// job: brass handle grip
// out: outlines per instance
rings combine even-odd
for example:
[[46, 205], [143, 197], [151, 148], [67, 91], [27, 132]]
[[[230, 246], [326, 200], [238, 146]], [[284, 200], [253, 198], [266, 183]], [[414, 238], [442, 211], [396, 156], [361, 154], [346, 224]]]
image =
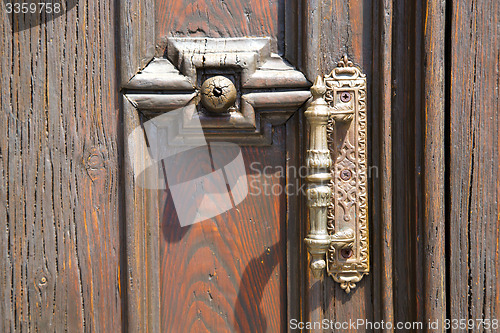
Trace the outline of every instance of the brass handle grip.
[[344, 56], [335, 69], [328, 76], [318, 76], [310, 90], [314, 98], [305, 113], [309, 126], [309, 143], [306, 155], [306, 165], [308, 169], [306, 193], [310, 227], [305, 242], [311, 257], [310, 267], [315, 278], [321, 278], [325, 269], [348, 294], [369, 270], [367, 203], [366, 115], [366, 76]]

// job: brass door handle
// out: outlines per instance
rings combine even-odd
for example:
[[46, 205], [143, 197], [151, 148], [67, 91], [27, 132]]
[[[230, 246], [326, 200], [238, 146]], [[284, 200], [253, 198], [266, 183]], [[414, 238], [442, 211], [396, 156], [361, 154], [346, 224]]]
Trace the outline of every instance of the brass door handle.
[[308, 169], [307, 182], [307, 199], [310, 227], [305, 243], [311, 256], [310, 267], [315, 278], [322, 278], [324, 268], [348, 294], [369, 270], [369, 263], [367, 193], [367, 167], [366, 144], [367, 135], [366, 102], [366, 76], [344, 56], [337, 66], [330, 74], [317, 77], [311, 89], [313, 100], [305, 112], [310, 127], [308, 149], [306, 153], [306, 165]]

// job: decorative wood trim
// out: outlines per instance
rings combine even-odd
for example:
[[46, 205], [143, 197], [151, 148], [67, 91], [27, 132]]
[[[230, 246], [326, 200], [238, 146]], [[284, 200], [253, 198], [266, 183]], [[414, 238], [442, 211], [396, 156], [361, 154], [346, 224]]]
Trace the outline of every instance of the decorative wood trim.
[[[122, 266], [122, 283], [123, 314], [127, 326], [125, 330], [133, 332], [160, 332], [159, 317], [160, 311], [159, 294], [160, 294], [158, 270], [159, 265], [158, 232], [158, 217], [153, 214], [159, 210], [153, 207], [157, 201], [154, 191], [148, 191], [136, 186], [130, 153], [137, 154], [145, 154], [139, 149], [130, 149], [130, 142], [126, 139], [140, 124], [137, 111], [127, 99], [123, 98], [122, 102], [124, 131], [123, 136], [124, 149], [123, 170], [124, 194], [125, 238], [121, 240], [125, 247], [126, 257]], [[120, 35], [120, 63], [122, 88], [127, 86], [129, 79], [148, 64], [154, 55], [155, 19], [155, 0], [121, 0], [119, 5], [120, 11], [119, 31]]]
[[[271, 143], [271, 126], [284, 123], [310, 96], [308, 89], [309, 83], [303, 74], [296, 70], [277, 55], [270, 52], [270, 38], [168, 38], [167, 59], [155, 58], [142, 70], [131, 78], [124, 87], [125, 95], [135, 108], [148, 117], [152, 117], [179, 108], [184, 108], [187, 124], [194, 116], [200, 119], [206, 139], [230, 141], [245, 145], [267, 145]], [[237, 86], [238, 96], [236, 104], [225, 113], [215, 115], [203, 109], [199, 101], [200, 86], [206, 73], [209, 75], [222, 74], [232, 77]], [[179, 135], [192, 135], [188, 128], [184, 127], [179, 131]], [[158, 126], [168, 126], [160, 120]]]
[[194, 91], [195, 87], [192, 81], [187, 77], [181, 74], [168, 59], [160, 58], [153, 58], [140, 72], [132, 76], [132, 78], [122, 87], [129, 90], [152, 91]]

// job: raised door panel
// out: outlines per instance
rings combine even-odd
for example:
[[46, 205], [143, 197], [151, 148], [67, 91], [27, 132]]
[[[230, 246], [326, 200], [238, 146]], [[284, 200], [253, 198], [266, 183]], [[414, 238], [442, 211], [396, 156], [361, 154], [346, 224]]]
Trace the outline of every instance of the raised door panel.
[[186, 226], [181, 226], [169, 191], [160, 196], [163, 210], [160, 231], [160, 250], [161, 330], [167, 332], [283, 332], [286, 322], [286, 232], [286, 197], [278, 192], [285, 186], [285, 177], [280, 172], [285, 164], [286, 155], [284, 137], [286, 129], [282, 126], [274, 130], [273, 145], [266, 147], [242, 147], [242, 154], [245, 161], [249, 192], [244, 200], [234, 208], [213, 218]]
[[[252, 137], [238, 139], [245, 166], [248, 193], [243, 201], [227, 211], [212, 218], [182, 227], [170, 189], [158, 194], [159, 238], [159, 252], [160, 330], [168, 332], [282, 332], [287, 330], [287, 317], [293, 312], [295, 318], [300, 312], [300, 302], [287, 298], [287, 293], [298, 280], [298, 252], [299, 234], [296, 230], [299, 217], [295, 212], [299, 209], [297, 192], [300, 186], [297, 176], [287, 174], [287, 168], [298, 166], [299, 106], [274, 123], [265, 141], [252, 142]], [[268, 37], [271, 54], [280, 52], [284, 46], [283, 31], [285, 22], [279, 18], [284, 9], [282, 2], [266, 1], [242, 2], [238, 1], [212, 2], [169, 1], [157, 0], [156, 5], [156, 26], [157, 56], [171, 56], [169, 37], [209, 37], [213, 38], [250, 37]], [[228, 141], [232, 140], [230, 134], [225, 133], [222, 124], [211, 127], [213, 114], [207, 113], [204, 125], [206, 137], [219, 142], [218, 135], [224, 132]], [[201, 80], [219, 70], [217, 66], [207, 65]], [[265, 109], [267, 115], [279, 114], [275, 105]], [[296, 184], [289, 188], [290, 196], [285, 193], [286, 183], [293, 180]], [[193, 165], [186, 165], [186, 172], [202, 163], [193, 161]], [[237, 84], [240, 72], [229, 73]], [[294, 253], [292, 258], [287, 257], [287, 247], [291, 247]], [[243, 93], [258, 91], [253, 88], [247, 88]], [[261, 112], [256, 110], [258, 127]], [[214, 206], [219, 206], [221, 202], [214, 202]]]

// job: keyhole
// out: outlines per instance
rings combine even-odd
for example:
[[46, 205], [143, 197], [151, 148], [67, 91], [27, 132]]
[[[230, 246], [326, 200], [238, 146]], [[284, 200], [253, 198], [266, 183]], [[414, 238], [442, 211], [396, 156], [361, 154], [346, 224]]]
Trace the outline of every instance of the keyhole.
[[213, 91], [213, 95], [216, 97], [220, 97], [223, 93], [222, 88], [218, 87], [214, 87], [212, 93]]

